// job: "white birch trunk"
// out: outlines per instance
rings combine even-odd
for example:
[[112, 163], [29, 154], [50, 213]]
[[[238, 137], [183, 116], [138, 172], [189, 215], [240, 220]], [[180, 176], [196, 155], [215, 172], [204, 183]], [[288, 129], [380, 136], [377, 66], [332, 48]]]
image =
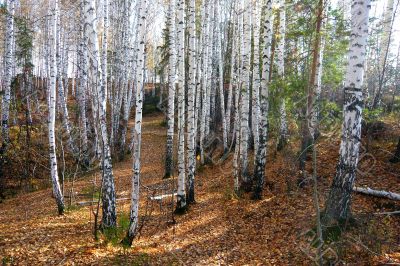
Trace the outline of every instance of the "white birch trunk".
[[14, 34], [14, 22], [15, 4], [15, 0], [7, 0], [6, 7], [7, 11], [6, 20], [5, 53], [5, 65], [4, 90], [4, 94], [2, 98], [2, 141], [1, 154], [4, 154], [6, 152], [9, 141], [9, 118], [10, 110], [11, 90], [12, 72], [14, 63], [13, 52], [14, 44], [13, 46]]
[[265, 7], [265, 20], [263, 24], [264, 29], [262, 38], [264, 42], [262, 53], [262, 62], [263, 68], [261, 81], [260, 102], [260, 118], [258, 128], [259, 126], [259, 145], [255, 159], [255, 167], [254, 176], [256, 183], [254, 194], [254, 198], [260, 199], [262, 197], [262, 193], [265, 181], [265, 169], [267, 152], [268, 114], [269, 102], [268, 104], [269, 88], [269, 66], [271, 59], [272, 26], [273, 18], [272, 10], [273, 0], [267, 0]]
[[216, 0], [215, 6], [216, 10], [217, 17], [216, 20], [217, 25], [216, 26], [216, 36], [218, 59], [219, 87], [220, 105], [221, 113], [223, 140], [224, 153], [228, 152], [227, 135], [227, 129], [225, 109], [224, 84], [224, 78], [223, 73], [224, 75], [223, 66], [223, 58], [222, 53], [223, 55], [222, 46], [222, 40], [221, 35], [222, 37], [223, 32], [221, 28], [221, 15], [220, 17], [221, 12], [219, 0]]
[[188, 21], [189, 45], [188, 50], [189, 52], [188, 57], [189, 55], [188, 88], [188, 107], [187, 128], [188, 132], [187, 149], [187, 161], [188, 167], [187, 171], [188, 177], [188, 189], [187, 202], [191, 203], [195, 201], [194, 183], [195, 179], [196, 148], [195, 135], [195, 113], [194, 106], [195, 108], [196, 86], [196, 26], [195, 21], [196, 17], [195, 6], [195, 0], [190, 0], [188, 10], [189, 14]]
[[175, 93], [176, 71], [176, 45], [175, 40], [176, 36], [175, 31], [175, 0], [170, 0], [168, 18], [170, 30], [169, 42], [169, 69], [168, 98], [167, 121], [167, 134], [166, 155], [165, 174], [164, 178], [169, 178], [173, 173], [173, 155], [174, 133], [174, 124], [175, 102]]
[[133, 153], [133, 165], [132, 188], [130, 218], [130, 223], [128, 232], [125, 240], [130, 246], [137, 232], [139, 213], [139, 199], [140, 177], [141, 166], [140, 162], [142, 129], [142, 112], [143, 102], [144, 84], [145, 62], [145, 35], [147, 11], [147, 0], [145, 0], [140, 2], [138, 13], [139, 14], [138, 35], [137, 60], [138, 64], [137, 65], [139, 69], [136, 72], [136, 82], [137, 86], [136, 91], [136, 109], [135, 122], [133, 132], [133, 140], [134, 144]]
[[250, 0], [244, 0], [243, 26], [242, 49], [242, 62], [241, 85], [241, 108], [240, 135], [240, 155], [239, 153], [241, 173], [242, 183], [241, 185], [243, 189], [248, 190], [250, 186], [250, 180], [248, 172], [248, 150], [249, 128], [249, 101], [250, 67], [251, 45], [251, 4]]
[[56, 43], [57, 51], [56, 55], [57, 67], [57, 75], [59, 103], [59, 106], [61, 110], [63, 123], [63, 127], [65, 131], [68, 142], [68, 147], [74, 158], [77, 159], [80, 157], [74, 143], [71, 133], [71, 125], [69, 117], [69, 114], [67, 106], [67, 101], [65, 93], [64, 82], [63, 83], [64, 76], [67, 80], [69, 76], [65, 76], [65, 71], [63, 65], [67, 65], [68, 63], [62, 59], [62, 55], [64, 52], [60, 42], [61, 36], [62, 38], [61, 32], [62, 34], [61, 27], [61, 20], [59, 16], [57, 19], [57, 34]]
[[260, 12], [261, 10], [259, 6], [258, 2], [256, 2], [252, 15], [254, 19], [253, 27], [254, 39], [254, 57], [253, 66], [252, 101], [252, 133], [254, 144], [254, 158], [256, 157], [259, 147], [259, 131], [260, 109], [259, 95], [260, 91], [260, 65], [259, 59], [260, 55], [259, 51], [260, 47], [259, 41], [260, 37], [260, 16], [261, 16]]
[[50, 76], [49, 99], [49, 119], [48, 123], [49, 133], [49, 142], [50, 160], [51, 176], [53, 188], [53, 193], [55, 197], [58, 209], [59, 215], [63, 214], [64, 210], [64, 201], [62, 193], [59, 182], [58, 171], [57, 167], [56, 146], [55, 130], [56, 116], [56, 98], [57, 64], [56, 60], [57, 40], [57, 22], [59, 14], [58, 4], [58, 0], [55, 0], [54, 13], [52, 17], [51, 33], [52, 35], [50, 51], [51, 52], [50, 63]]
[[[102, 162], [103, 182], [102, 205], [103, 214], [102, 219], [102, 226], [105, 228], [116, 226], [116, 206], [115, 199], [116, 197], [114, 179], [112, 168], [111, 154], [107, 129], [106, 114], [106, 88], [107, 84], [104, 83], [102, 79], [103, 75], [101, 70], [105, 68], [106, 61], [100, 61], [100, 60], [99, 44], [97, 36], [97, 18], [95, 12], [95, 1], [93, 0], [88, 1], [84, 0], [85, 5], [86, 24], [85, 22], [86, 30], [86, 34], [88, 34], [88, 46], [91, 50], [92, 58], [92, 73], [93, 77], [92, 81], [96, 83], [94, 99], [98, 103], [98, 117], [100, 126], [102, 141]], [[103, 66], [98, 65], [101, 62]], [[96, 102], [95, 103], [95, 108], [97, 108]]]
[[185, 150], [185, 65], [185, 20], [184, 16], [185, 12], [185, 0], [179, 0], [177, 5], [178, 13], [177, 43], [178, 59], [178, 179], [177, 198], [177, 202], [176, 211], [183, 211], [186, 207], [186, 198], [185, 181], [186, 177]]
[[327, 225], [334, 221], [348, 218], [350, 211], [351, 193], [354, 185], [359, 157], [360, 144], [363, 97], [362, 89], [365, 59], [368, 31], [368, 24], [370, 5], [370, 0], [362, 1], [353, 0], [351, 7], [351, 32], [350, 47], [348, 55], [348, 64], [345, 77], [344, 98], [344, 102], [343, 111], [344, 119], [342, 127], [342, 135], [339, 154], [339, 161], [336, 170], [336, 172], [326, 204], [324, 221]]

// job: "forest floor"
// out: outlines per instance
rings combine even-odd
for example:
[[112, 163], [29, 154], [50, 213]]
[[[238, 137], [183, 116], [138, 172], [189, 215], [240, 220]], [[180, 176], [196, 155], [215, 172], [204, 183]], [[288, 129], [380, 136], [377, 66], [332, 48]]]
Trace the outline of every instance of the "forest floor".
[[[267, 165], [267, 176], [268, 184], [262, 200], [254, 201], [246, 194], [237, 199], [233, 192], [232, 168], [231, 157], [219, 165], [200, 167], [196, 177], [196, 201], [184, 215], [172, 215], [169, 196], [163, 202], [149, 201], [148, 196], [169, 193], [173, 190], [174, 179], [162, 180], [164, 163], [165, 137], [165, 128], [161, 126], [163, 117], [159, 115], [149, 115], [144, 118], [142, 151], [141, 222], [142, 227], [138, 237], [131, 248], [125, 248], [102, 236], [98, 242], [93, 239], [93, 210], [96, 206], [72, 207], [62, 216], [58, 216], [50, 188], [20, 195], [0, 203], [0, 255], [3, 265], [207, 265], [311, 265], [316, 252], [315, 246], [312, 242], [316, 220], [312, 184], [301, 187], [297, 186], [295, 143], [291, 143], [285, 152], [275, 154], [270, 152]], [[373, 215], [377, 213], [400, 210], [400, 202], [354, 194], [352, 208], [355, 220], [345, 232], [332, 234], [331, 241], [322, 247], [324, 258], [340, 265], [382, 265], [386, 263], [400, 263], [400, 215]], [[385, 151], [394, 151], [396, 140], [392, 141], [374, 140], [368, 153], [363, 153], [356, 182], [359, 187], [364, 185], [377, 189], [382, 189], [400, 193], [400, 164], [387, 163], [391, 155]], [[319, 202], [322, 209], [333, 176], [338, 155], [339, 138], [322, 136], [318, 146], [318, 178]], [[129, 212], [129, 198], [131, 186], [131, 159], [113, 164], [118, 200], [117, 206], [121, 228], [117, 233], [122, 236]], [[74, 189], [78, 194], [75, 201], [89, 200], [86, 196], [92, 190], [95, 174], [89, 174], [75, 181]], [[67, 183], [64, 191], [69, 191], [71, 184]]]

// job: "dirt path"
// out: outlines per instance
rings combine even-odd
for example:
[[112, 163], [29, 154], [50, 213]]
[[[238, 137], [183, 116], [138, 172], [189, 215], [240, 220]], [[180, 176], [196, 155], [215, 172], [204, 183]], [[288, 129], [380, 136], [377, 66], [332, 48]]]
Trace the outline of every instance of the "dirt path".
[[[142, 177], [142, 191], [141, 216], [145, 215], [146, 207], [153, 210], [132, 248], [128, 249], [102, 241], [94, 242], [91, 231], [93, 219], [90, 206], [69, 211], [65, 216], [57, 216], [54, 202], [49, 189], [18, 196], [0, 204], [0, 258], [4, 264], [29, 265], [231, 265], [310, 265], [313, 249], [304, 234], [309, 228], [313, 228], [315, 213], [313, 206], [311, 185], [301, 189], [293, 185], [289, 192], [287, 184], [295, 182], [293, 174], [284, 161], [285, 155], [269, 159], [267, 177], [271, 184], [270, 189], [266, 191], [262, 201], [252, 201], [246, 197], [239, 199], [233, 197], [230, 158], [222, 166], [206, 167], [200, 169], [196, 178], [196, 202], [185, 215], [174, 216], [175, 224], [166, 205], [160, 210], [158, 203], [147, 204], [147, 188], [153, 188], [162, 184], [165, 143], [165, 128], [161, 127], [162, 116], [145, 117], [143, 128]], [[334, 260], [336, 255], [347, 262], [359, 264], [374, 264], [389, 259], [400, 259], [399, 239], [400, 217], [385, 217], [369, 219], [364, 227], [362, 214], [379, 210], [399, 209], [398, 203], [356, 195], [354, 199], [353, 208], [362, 225], [350, 230], [343, 239], [360, 238], [364, 246], [368, 246], [369, 251], [355, 240], [343, 245], [349, 250], [343, 250], [341, 254], [327, 254]], [[319, 152], [321, 207], [333, 174], [338, 151], [329, 147]], [[130, 197], [131, 158], [123, 162], [114, 164], [114, 170], [118, 197]], [[381, 164], [380, 173], [386, 184], [399, 192], [398, 178], [384, 173], [397, 172], [398, 168]], [[75, 186], [79, 193], [89, 190], [94, 176], [88, 176], [78, 181]], [[360, 237], [364, 230], [369, 230], [369, 234], [374, 236], [375, 241], [381, 241], [380, 250], [386, 256], [376, 255], [379, 250], [374, 248], [374, 242]], [[129, 212], [129, 202], [118, 202], [118, 212], [121, 218]], [[371, 179], [375, 174], [361, 176], [358, 182], [372, 184]]]

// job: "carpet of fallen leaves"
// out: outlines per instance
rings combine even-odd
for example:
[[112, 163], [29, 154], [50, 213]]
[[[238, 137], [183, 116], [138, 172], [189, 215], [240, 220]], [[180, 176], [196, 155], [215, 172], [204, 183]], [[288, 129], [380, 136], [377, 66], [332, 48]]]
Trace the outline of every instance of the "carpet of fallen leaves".
[[[62, 216], [57, 215], [54, 200], [50, 189], [19, 195], [0, 204], [0, 255], [3, 265], [192, 265], [309, 265], [313, 263], [316, 250], [312, 242], [316, 218], [313, 197], [312, 183], [302, 187], [297, 186], [295, 144], [281, 153], [270, 152], [267, 168], [267, 186], [262, 201], [251, 200], [249, 195], [244, 195], [240, 198], [234, 197], [231, 158], [219, 165], [200, 167], [196, 177], [196, 203], [183, 215], [172, 215], [167, 203], [155, 203], [147, 199], [152, 188], [174, 181], [162, 180], [164, 163], [165, 129], [161, 126], [162, 116], [145, 116], [143, 132], [141, 219], [145, 221], [138, 237], [130, 249], [106, 241], [102, 236], [98, 242], [93, 239], [93, 207], [89, 206], [72, 209]], [[400, 217], [393, 215], [373, 215], [373, 213], [400, 210], [399, 202], [354, 194], [352, 209], [355, 221], [337, 240], [322, 246], [323, 257], [338, 265], [382, 265], [386, 263], [400, 263]], [[356, 184], [400, 193], [400, 165], [387, 163], [390, 155], [387, 151], [394, 150], [395, 141], [375, 140], [361, 160]], [[322, 209], [334, 173], [338, 152], [339, 138], [322, 136], [318, 146], [318, 178], [319, 202]], [[113, 165], [118, 198], [130, 197], [131, 158]], [[93, 180], [93, 174], [79, 178], [74, 187], [78, 194], [90, 190]], [[129, 201], [118, 201], [118, 214], [129, 213]]]

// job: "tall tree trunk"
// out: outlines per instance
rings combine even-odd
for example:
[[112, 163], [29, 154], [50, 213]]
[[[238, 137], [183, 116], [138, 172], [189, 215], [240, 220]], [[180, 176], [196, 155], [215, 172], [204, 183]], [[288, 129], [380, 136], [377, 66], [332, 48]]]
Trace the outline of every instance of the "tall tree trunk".
[[351, 31], [350, 48], [348, 58], [349, 63], [346, 70], [344, 94], [344, 105], [343, 109], [344, 119], [342, 127], [342, 135], [339, 156], [339, 161], [336, 170], [336, 174], [334, 178], [328, 198], [326, 202], [326, 207], [323, 222], [328, 225], [341, 220], [346, 219], [350, 216], [351, 196], [352, 189], [354, 185], [359, 157], [359, 153], [360, 145], [363, 97], [362, 88], [364, 68], [368, 31], [368, 22], [370, 5], [370, 1], [361, 1], [353, 0], [351, 8]]
[[[227, 131], [227, 135], [228, 141], [230, 141], [231, 131], [231, 114], [232, 110], [233, 90], [233, 78], [235, 69], [235, 65], [236, 45], [236, 40], [235, 36], [236, 32], [236, 24], [234, 23], [238, 20], [234, 19], [236, 21], [231, 23], [232, 30], [231, 45], [231, 52], [230, 65], [229, 76], [230, 78], [228, 92], [227, 104], [225, 116]], [[234, 8], [232, 8], [232, 14]]]
[[200, 140], [199, 138], [200, 146], [200, 156], [201, 164], [205, 164], [205, 139], [207, 135], [207, 129], [206, 131], [207, 123], [207, 113], [209, 108], [208, 93], [207, 86], [208, 88], [208, 81], [210, 78], [210, 66], [209, 62], [210, 54], [210, 33], [211, 31], [209, 15], [212, 11], [213, 5], [206, 1], [204, 5], [205, 13], [203, 20], [202, 30], [203, 34], [202, 68], [202, 83], [201, 87], [202, 93], [201, 92], [202, 105], [200, 121]]
[[261, 199], [265, 180], [265, 170], [267, 151], [268, 116], [268, 111], [269, 105], [268, 101], [269, 89], [269, 67], [271, 55], [272, 29], [273, 16], [272, 11], [273, 0], [267, 0], [265, 6], [265, 13], [264, 30], [262, 38], [264, 42], [262, 53], [262, 62], [263, 68], [261, 80], [260, 105], [260, 120], [258, 125], [259, 129], [259, 146], [256, 151], [255, 164], [254, 178], [256, 182], [254, 193], [254, 198]]
[[145, 0], [140, 2], [138, 13], [139, 14], [138, 29], [139, 32], [138, 37], [137, 59], [139, 69], [136, 72], [137, 89], [136, 87], [136, 109], [135, 122], [133, 132], [134, 149], [133, 152], [133, 167], [132, 188], [129, 230], [125, 239], [124, 238], [125, 243], [131, 245], [133, 240], [137, 233], [138, 220], [139, 216], [139, 199], [140, 177], [141, 164], [140, 163], [141, 147], [142, 125], [142, 112], [143, 102], [144, 84], [145, 62], [145, 37], [147, 10], [147, 0]]
[[77, 160], [79, 159], [78, 151], [75, 146], [71, 131], [71, 126], [67, 104], [67, 98], [65, 94], [64, 82], [63, 81], [65, 76], [66, 80], [69, 77], [64, 75], [65, 71], [64, 72], [63, 66], [68, 63], [62, 60], [62, 56], [64, 52], [60, 42], [62, 36], [61, 25], [61, 20], [59, 16], [57, 19], [57, 36], [56, 40], [57, 52], [56, 56], [57, 66], [58, 87], [59, 105], [62, 115], [63, 127], [65, 131], [68, 142], [68, 147], [74, 158]]
[[252, 114], [251, 118], [252, 126], [252, 133], [254, 144], [254, 159], [256, 155], [259, 148], [259, 141], [260, 135], [259, 137], [260, 103], [259, 95], [260, 93], [260, 50], [260, 19], [261, 15], [260, 12], [261, 10], [258, 3], [256, 1], [255, 7], [252, 14], [254, 21], [253, 25], [254, 45], [254, 50], [253, 54], [254, 56], [253, 63], [253, 67], [252, 98]]
[[185, 0], [179, 0], [177, 6], [178, 16], [177, 41], [178, 47], [177, 52], [178, 50], [178, 178], [177, 199], [177, 203], [176, 210], [179, 212], [185, 210], [187, 206], [186, 203], [186, 199], [185, 180], [186, 176], [185, 151], [185, 56], [184, 58], [185, 52], [185, 21], [184, 17], [185, 11]]
[[[277, 41], [277, 45], [276, 49], [278, 73], [279, 78], [283, 83], [285, 76], [285, 63], [284, 59], [285, 55], [285, 45], [286, 23], [285, 0], [280, 0], [279, 3], [279, 37]], [[280, 88], [282, 95], [282, 99], [280, 105], [280, 126], [278, 144], [278, 150], [284, 148], [287, 142], [288, 132], [288, 128], [286, 114], [286, 106], [284, 94], [285, 94], [284, 89]]]
[[385, 82], [385, 76], [387, 60], [389, 55], [389, 50], [392, 36], [392, 32], [395, 15], [400, 1], [398, 0], [394, 11], [393, 4], [394, 6], [394, 0], [388, 0], [387, 5], [382, 24], [383, 24], [383, 31], [381, 41], [381, 47], [382, 47], [379, 58], [379, 64], [378, 68], [379, 72], [378, 77], [378, 87], [374, 95], [374, 98], [372, 104], [372, 109], [376, 108], [380, 105], [382, 94], [383, 87]]
[[165, 173], [164, 177], [168, 178], [172, 175], [173, 171], [173, 155], [174, 133], [174, 123], [175, 105], [175, 101], [176, 61], [176, 45], [175, 40], [176, 36], [175, 29], [175, 0], [170, 0], [169, 8], [168, 13], [168, 21], [170, 29], [169, 44], [169, 68], [168, 72], [169, 77], [168, 92], [168, 98], [167, 121], [167, 135], [166, 154], [165, 169]]
[[195, 7], [195, 0], [190, 0], [188, 9], [189, 15], [188, 22], [189, 44], [188, 50], [189, 52], [189, 57], [188, 64], [189, 62], [188, 81], [188, 110], [187, 125], [188, 135], [187, 146], [188, 182], [188, 186], [187, 203], [191, 203], [195, 201], [194, 183], [195, 177], [196, 146], [195, 139], [195, 117], [194, 112], [196, 92], [196, 38], [195, 31], [196, 33], [195, 14], [196, 16]]
[[249, 127], [249, 98], [250, 76], [250, 67], [251, 45], [251, 24], [250, 20], [251, 14], [251, 4], [250, 0], [245, 0], [244, 3], [242, 42], [242, 62], [241, 85], [241, 106], [240, 139], [240, 153], [239, 155], [242, 181], [241, 188], [247, 191], [251, 188], [251, 181], [250, 177], [248, 173], [248, 149]]
[[218, 60], [219, 88], [220, 105], [221, 113], [222, 127], [223, 137], [222, 135], [223, 141], [224, 152], [225, 154], [228, 150], [227, 137], [227, 127], [225, 113], [225, 108], [224, 85], [224, 78], [222, 50], [222, 40], [221, 35], [222, 37], [223, 32], [221, 29], [220, 13], [221, 13], [220, 5], [219, 0], [216, 0], [215, 4], [217, 17], [216, 20], [217, 25], [216, 26], [216, 47], [218, 55]]
[[[95, 89], [94, 101], [96, 101], [93, 108], [98, 108], [98, 118], [100, 126], [102, 141], [102, 174], [103, 178], [102, 209], [103, 213], [102, 218], [102, 227], [105, 228], [116, 227], [116, 196], [110, 148], [107, 129], [106, 110], [106, 105], [107, 85], [102, 78], [103, 78], [102, 69], [106, 69], [104, 64], [107, 64], [107, 60], [106, 56], [102, 61], [100, 59], [99, 45], [97, 33], [97, 20], [95, 12], [95, 1], [93, 0], [88, 1], [84, 0], [86, 21], [85, 22], [87, 38], [89, 42], [87, 46], [91, 49], [92, 59], [92, 74], [94, 75], [92, 79], [93, 82], [97, 81]], [[102, 66], [98, 65], [100, 61]]]
[[[308, 153], [311, 149], [312, 140], [315, 138], [317, 127], [318, 114], [317, 113], [317, 98], [321, 89], [322, 56], [321, 31], [323, 16], [324, 2], [323, 0], [319, 0], [318, 5], [317, 11], [316, 30], [316, 36], [314, 42], [313, 53], [313, 58], [311, 66], [311, 72], [308, 85], [307, 104], [306, 108], [305, 117], [302, 123], [302, 138], [300, 154], [299, 159], [299, 165], [300, 171], [305, 171], [306, 158]], [[311, 127], [312, 131], [309, 130]]]
[[[88, 128], [88, 124], [86, 108], [86, 100], [88, 76], [87, 69], [88, 71], [88, 58], [87, 47], [85, 44], [84, 28], [83, 26], [85, 21], [81, 21], [80, 30], [81, 34], [80, 38], [81, 38], [78, 50], [79, 56], [79, 69], [78, 67], [79, 75], [79, 87], [77, 87], [78, 104], [79, 108], [80, 126], [80, 136], [82, 144], [81, 145], [81, 152], [83, 156], [82, 165], [87, 168], [90, 164], [88, 152], [88, 134], [87, 136]], [[81, 4], [80, 9], [82, 17], [83, 15], [83, 7]]]
[[54, 13], [52, 20], [51, 31], [52, 35], [50, 52], [51, 50], [50, 65], [50, 76], [49, 99], [49, 120], [48, 124], [49, 132], [49, 142], [50, 160], [51, 176], [53, 187], [53, 193], [55, 197], [58, 209], [58, 213], [62, 215], [64, 211], [64, 201], [62, 193], [59, 182], [58, 172], [57, 165], [56, 148], [55, 129], [56, 107], [56, 95], [57, 67], [56, 56], [58, 32], [57, 31], [57, 22], [59, 14], [58, 1], [59, 0], [55, 0]]
[[14, 58], [13, 57], [14, 51], [13, 53], [14, 44], [13, 46], [14, 34], [14, 22], [15, 4], [15, 0], [7, 0], [6, 7], [7, 12], [6, 17], [5, 55], [5, 63], [4, 90], [4, 94], [2, 98], [2, 109], [1, 107], [2, 115], [2, 144], [0, 157], [6, 153], [9, 142], [9, 119], [10, 111], [11, 89], [13, 62]]

